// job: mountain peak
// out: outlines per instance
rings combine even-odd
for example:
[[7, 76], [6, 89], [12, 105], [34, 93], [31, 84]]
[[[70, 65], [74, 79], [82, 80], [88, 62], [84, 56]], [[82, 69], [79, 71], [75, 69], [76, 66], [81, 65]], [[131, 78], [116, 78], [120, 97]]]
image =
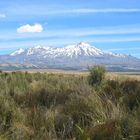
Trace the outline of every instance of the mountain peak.
[[65, 53], [63, 53], [67, 55], [66, 56], [74, 57], [83, 56], [99, 56], [103, 54], [104, 54], [101, 50], [96, 48], [96, 47], [90, 45], [90, 44], [83, 42], [81, 42], [75, 45], [69, 45], [64, 48], [65, 49]]
[[21, 48], [20, 48], [14, 52], [9, 55], [14, 56], [22, 54], [25, 50]]
[[67, 45], [66, 48], [89, 48], [94, 47], [89, 44], [84, 42], [80, 42], [80, 43], [72, 45]]
[[49, 47], [44, 46], [40, 45], [36, 45], [38, 46], [33, 47], [33, 49], [48, 49]]
[[78, 46], [91, 46], [87, 43], [85, 42], [82, 42], [78, 43]]

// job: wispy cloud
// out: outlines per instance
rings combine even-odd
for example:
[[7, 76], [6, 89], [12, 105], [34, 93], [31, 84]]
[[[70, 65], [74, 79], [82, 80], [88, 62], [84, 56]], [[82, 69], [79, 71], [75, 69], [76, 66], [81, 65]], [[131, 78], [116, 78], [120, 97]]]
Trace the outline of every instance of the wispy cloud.
[[[79, 8], [69, 8], [71, 7], [66, 8], [66, 6], [62, 7], [61, 6], [55, 7], [56, 8], [50, 7], [46, 8], [46, 6], [36, 6], [26, 5], [25, 7], [25, 4], [23, 8], [23, 6], [17, 6], [13, 8], [10, 8], [6, 11], [10, 14], [15, 15], [28, 15], [26, 16], [30, 15], [39, 16], [37, 15], [42, 16], [59, 16], [64, 15], [68, 16], [69, 13], [69, 15], [86, 14], [97, 14], [118, 13], [138, 13], [140, 12], [140, 8], [104, 8], [100, 9], [94, 8], [83, 8], [85, 7]], [[21, 12], [16, 12], [19, 11]]]
[[2, 43], [6, 43], [6, 45], [9, 41], [10, 43], [12, 42], [19, 43], [21, 45], [23, 42], [25, 45], [25, 42], [29, 43], [30, 42], [37, 42], [39, 44], [40, 44], [39, 42], [46, 42], [53, 45], [54, 43], [55, 41], [56, 43], [57, 44], [64, 44], [76, 42], [78, 43], [78, 42], [82, 41], [94, 43], [109, 43], [126, 42], [140, 42], [140, 36], [127, 36], [129, 37], [123, 36], [122, 37], [116, 36], [111, 36], [113, 37], [108, 36], [104, 36], [96, 37], [98, 36], [92, 37], [77, 37], [73, 36], [69, 37], [57, 37], [56, 35], [56, 37], [42, 36], [34, 36], [32, 33], [32, 36], [20, 36], [19, 38], [19, 36], [7, 39], [6, 38], [4, 39], [0, 39], [1, 43], [2, 45]]
[[116, 48], [106, 49], [106, 51], [126, 51], [131, 50], [129, 51], [134, 50], [135, 50], [139, 51], [140, 49], [140, 47], [129, 47], [125, 48]]
[[17, 31], [19, 33], [39, 33], [43, 31], [43, 28], [41, 24], [37, 24], [31, 25], [27, 24], [25, 25], [24, 25], [18, 28]]
[[6, 15], [4, 14], [0, 14], [0, 18], [6, 18]]
[[68, 14], [68, 13], [71, 14], [69, 13], [73, 14], [75, 13], [79, 14], [83, 14], [96, 13], [133, 13], [140, 12], [140, 9], [124, 9], [126, 8], [118, 9], [113, 9], [109, 8], [105, 9], [94, 9], [84, 8], [82, 9], [76, 9], [64, 10], [60, 10], [52, 12], [52, 13], [61, 14], [65, 13]]
[[93, 42], [100, 43], [110, 43], [123, 42], [140, 42], [140, 37], [117, 37], [119, 38], [114, 37], [110, 38], [106, 37], [104, 38], [99, 38], [91, 39], [87, 39], [88, 42], [92, 42], [95, 43]]
[[68, 29], [54, 30], [52, 30], [47, 34], [51, 35], [66, 36], [83, 36], [98, 35], [116, 35], [131, 34], [140, 34], [140, 25], [123, 25], [121, 26], [116, 26], [104, 27], [100, 27], [84, 28]]

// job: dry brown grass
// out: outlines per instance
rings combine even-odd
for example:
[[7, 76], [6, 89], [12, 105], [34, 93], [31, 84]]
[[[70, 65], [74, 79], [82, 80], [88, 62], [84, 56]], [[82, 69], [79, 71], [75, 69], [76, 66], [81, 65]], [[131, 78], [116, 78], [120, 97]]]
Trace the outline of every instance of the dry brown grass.
[[[122, 73], [107, 73], [106, 77], [98, 88], [89, 85], [87, 75], [88, 77], [88, 72], [71, 72], [55, 71], [45, 72], [47, 71], [39, 72], [31, 71], [29, 72], [4, 72], [0, 73], [0, 135], [0, 139], [13, 140], [20, 140], [24, 139], [28, 140], [33, 139], [38, 140], [67, 140], [71, 139], [82, 140], [88, 140], [88, 138], [97, 140], [128, 139], [131, 137], [136, 138], [136, 136], [140, 136], [140, 117], [139, 119], [140, 111], [140, 98], [139, 94], [140, 88], [140, 81], [132, 80], [139, 76]], [[78, 132], [76, 125], [82, 131]]]

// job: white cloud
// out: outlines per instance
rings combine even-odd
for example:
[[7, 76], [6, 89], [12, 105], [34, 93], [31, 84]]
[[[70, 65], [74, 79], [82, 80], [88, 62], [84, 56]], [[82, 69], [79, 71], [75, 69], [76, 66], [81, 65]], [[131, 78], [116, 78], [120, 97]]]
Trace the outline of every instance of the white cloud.
[[17, 31], [19, 33], [39, 33], [43, 31], [43, 28], [41, 24], [37, 24], [31, 25], [27, 24], [25, 25], [24, 25], [18, 28]]
[[6, 18], [6, 15], [4, 14], [0, 14], [0, 18]]

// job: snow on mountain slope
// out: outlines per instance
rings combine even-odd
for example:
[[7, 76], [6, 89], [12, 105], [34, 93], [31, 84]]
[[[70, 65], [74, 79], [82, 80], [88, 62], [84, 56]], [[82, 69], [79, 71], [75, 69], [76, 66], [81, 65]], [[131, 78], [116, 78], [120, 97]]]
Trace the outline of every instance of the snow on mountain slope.
[[98, 56], [98, 57], [106, 55], [117, 57], [125, 57], [125, 55], [122, 55], [110, 53], [106, 53], [95, 47], [83, 42], [78, 43], [80, 44], [73, 45], [69, 45], [63, 48], [54, 48], [42, 46], [38, 46], [31, 48], [30, 48], [26, 50], [20, 49], [11, 54], [11, 56], [15, 56], [20, 54], [24, 54], [23, 53], [28, 56], [34, 55], [43, 57], [44, 58], [51, 57], [49, 58], [63, 57], [67, 57], [74, 58], [72, 57], [76, 58], [80, 56], [82, 57], [86, 56], [87, 57], [94, 56]]
[[9, 55], [13, 56], [19, 55], [23, 53], [24, 53], [25, 50], [21, 48], [19, 49]]
[[64, 48], [63, 47], [62, 55], [73, 57], [74, 56], [97, 56], [105, 54], [100, 50], [94, 47], [93, 47], [86, 43], [82, 42], [76, 45], [69, 45]]
[[51, 48], [47, 47], [46, 47], [38, 45], [38, 46], [31, 48], [30, 47], [27, 51], [27, 55], [35, 55], [33, 54], [43, 55]]

